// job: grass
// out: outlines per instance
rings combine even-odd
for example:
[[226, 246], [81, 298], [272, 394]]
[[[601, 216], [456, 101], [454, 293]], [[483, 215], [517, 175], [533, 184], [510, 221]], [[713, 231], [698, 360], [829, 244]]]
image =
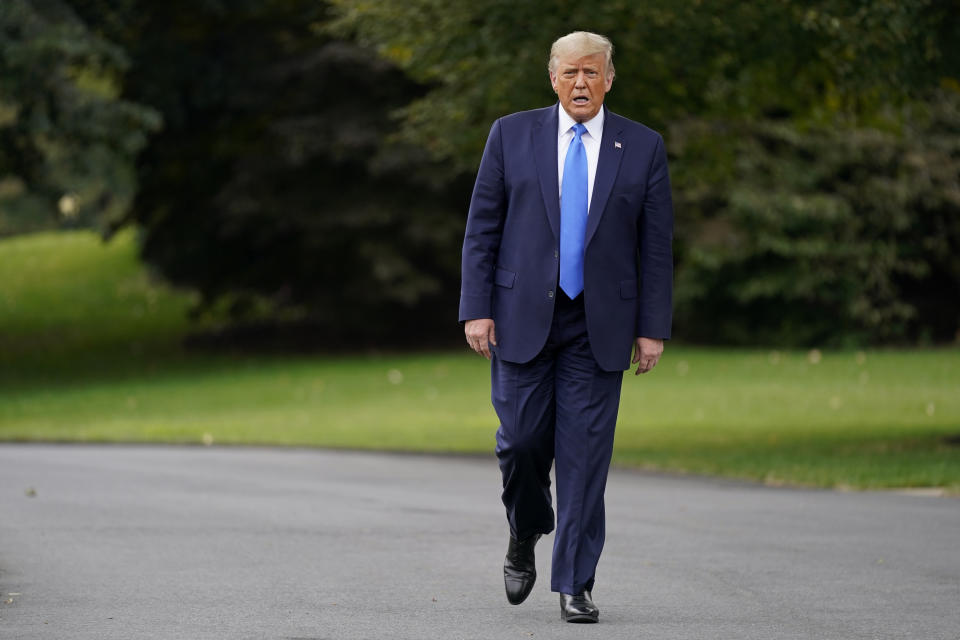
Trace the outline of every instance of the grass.
[[[308, 355], [280, 356], [187, 353], [179, 345], [190, 297], [154, 282], [135, 259], [134, 240], [129, 233], [104, 246], [91, 234], [79, 232], [28, 236], [0, 241], [0, 439], [22, 441], [95, 441], [269, 444], [448, 452], [492, 452], [496, 419], [490, 406], [487, 362], [466, 352], [343, 356]], [[653, 469], [721, 475], [781, 484], [860, 488], [938, 486], [960, 493], [960, 352], [956, 350], [810, 352], [689, 348], [669, 343], [664, 359], [652, 374], [625, 377], [614, 463]]]

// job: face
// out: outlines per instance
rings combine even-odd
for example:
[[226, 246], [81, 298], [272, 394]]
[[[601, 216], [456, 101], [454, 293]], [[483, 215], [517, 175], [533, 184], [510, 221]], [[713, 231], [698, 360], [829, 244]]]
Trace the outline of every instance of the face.
[[606, 75], [604, 54], [599, 53], [575, 59], [561, 58], [557, 61], [556, 69], [550, 75], [552, 85], [559, 98], [561, 104], [570, 116], [579, 122], [588, 121], [600, 111], [606, 93], [611, 89], [613, 78]]

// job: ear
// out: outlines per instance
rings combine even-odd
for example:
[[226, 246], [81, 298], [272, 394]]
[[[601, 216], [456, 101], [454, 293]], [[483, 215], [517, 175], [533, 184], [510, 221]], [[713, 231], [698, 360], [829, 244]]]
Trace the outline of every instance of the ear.
[[614, 78], [613, 74], [608, 74], [608, 75], [605, 82], [605, 93], [610, 91], [612, 87], [612, 85]]
[[552, 87], [555, 93], [557, 92], [557, 77], [555, 73], [551, 71], [548, 73]]

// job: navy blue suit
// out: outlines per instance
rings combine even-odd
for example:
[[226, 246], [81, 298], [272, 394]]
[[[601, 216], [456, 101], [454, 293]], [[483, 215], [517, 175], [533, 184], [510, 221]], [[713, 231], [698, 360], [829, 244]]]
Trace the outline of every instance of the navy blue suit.
[[549, 471], [556, 461], [558, 520], [554, 547], [552, 589], [569, 594], [591, 588], [604, 537], [603, 494], [610, 460], [623, 370], [628, 368], [635, 337], [669, 338], [672, 314], [672, 204], [665, 149], [659, 133], [606, 110], [585, 241], [583, 293], [571, 302], [558, 287], [560, 220], [557, 143], [559, 105], [500, 117], [491, 129], [473, 190], [463, 248], [459, 320], [493, 318], [497, 342], [492, 359], [492, 400], [501, 423], [497, 433], [497, 450], [504, 481], [503, 497], [512, 533], [517, 539], [554, 530]]

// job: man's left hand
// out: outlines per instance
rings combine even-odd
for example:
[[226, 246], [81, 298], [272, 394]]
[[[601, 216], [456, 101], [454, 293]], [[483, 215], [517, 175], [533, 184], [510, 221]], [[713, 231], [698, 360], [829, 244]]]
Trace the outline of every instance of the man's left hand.
[[635, 343], [635, 348], [632, 363], [639, 365], [634, 375], [637, 375], [648, 372], [656, 365], [660, 358], [664, 348], [662, 339], [655, 339], [643, 337], [637, 337]]

